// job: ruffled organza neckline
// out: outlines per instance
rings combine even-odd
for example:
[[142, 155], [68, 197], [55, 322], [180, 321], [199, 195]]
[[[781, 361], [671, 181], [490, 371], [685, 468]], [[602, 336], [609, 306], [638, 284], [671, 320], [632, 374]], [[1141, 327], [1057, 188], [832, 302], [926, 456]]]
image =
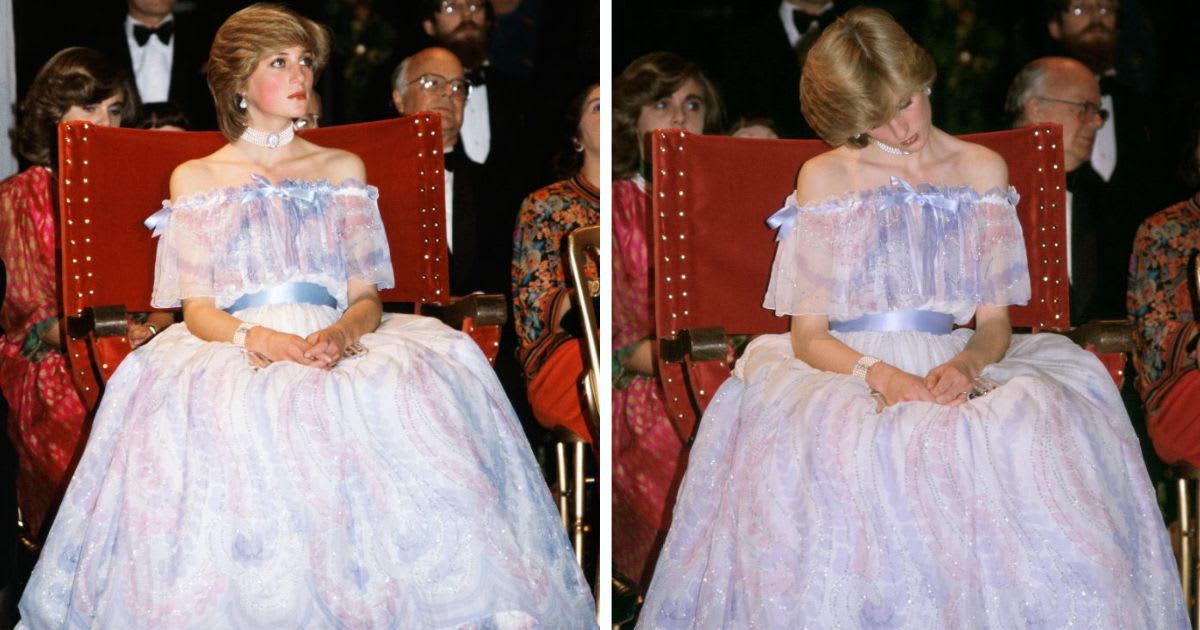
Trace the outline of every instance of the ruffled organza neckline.
[[852, 190], [836, 194], [816, 202], [800, 205], [793, 191], [786, 199], [784, 206], [766, 219], [767, 226], [778, 230], [776, 241], [781, 240], [791, 231], [800, 213], [829, 213], [853, 211], [865, 206], [887, 208], [914, 203], [954, 211], [962, 204], [974, 204], [984, 201], [992, 201], [1016, 206], [1020, 196], [1010, 184], [1006, 191], [997, 186], [981, 192], [966, 184], [952, 185], [921, 183], [915, 187], [899, 177], [891, 176], [889, 184], [869, 189]]
[[1015, 203], [1016, 190], [1011, 185], [1005, 190], [996, 185], [982, 192], [966, 184], [950, 185], [927, 183], [918, 183], [915, 187], [900, 177], [892, 176], [889, 183], [873, 188], [851, 190], [826, 196], [818, 201], [800, 205], [793, 192], [786, 198], [785, 207], [793, 206], [800, 210], [823, 211], [842, 209], [874, 200], [892, 198], [897, 196], [914, 194], [924, 196], [933, 195], [962, 202], [977, 202], [983, 199], [996, 198]]
[[341, 190], [360, 190], [377, 195], [377, 188], [369, 185], [357, 178], [346, 178], [337, 184], [326, 178], [312, 180], [286, 178], [274, 183], [263, 175], [250, 174], [251, 181], [241, 185], [235, 185], [217, 188], [180, 197], [173, 203], [168, 199], [163, 201], [163, 208], [170, 210], [201, 207], [224, 202], [233, 197], [255, 196], [265, 194], [294, 194], [298, 192], [309, 194], [321, 192], [333, 192]]

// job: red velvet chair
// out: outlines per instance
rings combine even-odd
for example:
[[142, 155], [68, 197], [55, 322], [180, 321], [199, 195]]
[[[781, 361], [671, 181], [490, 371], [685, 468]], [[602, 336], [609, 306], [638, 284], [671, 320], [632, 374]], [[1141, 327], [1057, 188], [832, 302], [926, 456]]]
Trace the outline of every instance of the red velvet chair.
[[[157, 243], [142, 222], [169, 197], [169, 175], [180, 162], [210, 154], [226, 142], [217, 132], [176, 132], [105, 128], [85, 123], [66, 123], [60, 126], [59, 153], [59, 186], [62, 299], [68, 322], [68, 362], [86, 402], [94, 406], [103, 384], [130, 350], [124, 336], [128, 312], [149, 311]], [[415, 311], [437, 316], [471, 334], [493, 362], [498, 349], [499, 329], [505, 318], [504, 297], [475, 295], [452, 303], [449, 295], [440, 127], [437, 114], [420, 113], [399, 119], [306, 131], [301, 136], [318, 144], [350, 150], [360, 156], [366, 165], [368, 182], [378, 187], [380, 208], [391, 251], [396, 287], [379, 293], [384, 303], [413, 302]]]
[[[761, 307], [775, 250], [775, 232], [767, 228], [764, 220], [783, 205], [786, 196], [794, 190], [796, 174], [804, 161], [830, 148], [821, 141], [761, 140], [694, 135], [678, 130], [653, 132], [653, 260], [660, 376], [665, 390], [667, 408], [683, 440], [693, 437], [697, 420], [721, 383], [729, 376], [728, 335], [787, 332], [790, 322]], [[1065, 236], [1065, 178], [1060, 128], [1056, 125], [1042, 125], [1021, 129], [963, 136], [998, 151], [1008, 162], [1010, 181], [1022, 196], [1017, 208], [1029, 255], [1032, 295], [1029, 305], [1011, 308], [1013, 327], [1064, 332], [1069, 329]], [[1130, 327], [1124, 321], [1095, 325], [1081, 331], [1080, 340], [1108, 354], [1101, 357], [1117, 379], [1125, 361], [1119, 353], [1128, 351]]]

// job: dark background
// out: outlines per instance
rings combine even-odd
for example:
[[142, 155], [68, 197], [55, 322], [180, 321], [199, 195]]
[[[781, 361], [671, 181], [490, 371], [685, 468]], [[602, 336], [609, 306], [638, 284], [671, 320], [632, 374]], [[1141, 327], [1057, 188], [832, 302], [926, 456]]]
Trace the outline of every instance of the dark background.
[[[1002, 105], [1009, 81], [1027, 61], [1055, 50], [1045, 31], [1044, 2], [1035, 0], [881, 0], [874, 2], [835, 1], [838, 6], [869, 5], [887, 9], [933, 57], [939, 68], [933, 98], [935, 124], [953, 134], [1006, 128]], [[1188, 106], [1200, 97], [1200, 52], [1193, 43], [1200, 32], [1200, 3], [1195, 0], [1121, 0], [1119, 17], [1121, 55], [1118, 66], [1120, 80], [1155, 100], [1169, 125], [1181, 123]], [[754, 13], [777, 10], [779, 0], [612, 0], [613, 72], [618, 73], [635, 57], [654, 50], [672, 50], [698, 62], [719, 85], [715, 70], [727, 36], [741, 20]]]

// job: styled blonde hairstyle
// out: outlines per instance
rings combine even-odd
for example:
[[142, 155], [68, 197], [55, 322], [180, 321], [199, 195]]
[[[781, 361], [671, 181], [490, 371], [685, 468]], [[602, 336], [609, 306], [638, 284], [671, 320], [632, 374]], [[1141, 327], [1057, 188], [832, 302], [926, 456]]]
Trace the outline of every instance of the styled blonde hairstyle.
[[642, 107], [672, 94], [691, 78], [703, 88], [706, 107], [704, 130], [708, 134], [718, 131], [723, 115], [723, 109], [718, 91], [696, 64], [674, 53], [660, 51], [648, 53], [632, 61], [613, 82], [612, 111], [612, 169], [614, 178], [627, 178], [636, 174], [640, 160], [637, 126]]
[[220, 131], [230, 142], [240, 137], [247, 125], [246, 113], [238, 107], [246, 83], [263, 57], [291, 46], [300, 46], [313, 54], [313, 72], [316, 76], [328, 60], [330, 39], [326, 28], [283, 6], [259, 3], [236, 12], [225, 21], [214, 38], [207, 66], [207, 80], [214, 99]]
[[856, 8], [848, 12], [826, 28], [808, 53], [803, 67], [800, 86], [801, 110], [809, 124], [822, 139], [834, 146], [845, 144], [861, 147], [867, 144], [866, 132], [884, 124], [896, 115], [898, 102], [902, 97], [930, 86], [936, 76], [936, 68], [929, 54], [918, 46], [888, 12], [871, 8]]
[[56, 168], [55, 159], [58, 123], [72, 106], [94, 105], [115, 95], [120, 95], [122, 102], [122, 127], [130, 124], [137, 118], [139, 103], [128, 73], [112, 63], [99, 52], [91, 48], [74, 47], [61, 50], [42, 66], [25, 95], [15, 109], [18, 121], [10, 133], [15, 152], [33, 164]]

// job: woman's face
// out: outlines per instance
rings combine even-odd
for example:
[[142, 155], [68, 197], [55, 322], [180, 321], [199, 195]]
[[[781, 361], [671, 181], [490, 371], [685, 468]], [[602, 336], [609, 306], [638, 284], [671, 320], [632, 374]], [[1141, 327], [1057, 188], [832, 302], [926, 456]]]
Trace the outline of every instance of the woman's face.
[[86, 121], [99, 126], [114, 127], [120, 127], [122, 111], [124, 106], [124, 96], [118, 93], [99, 102], [85, 105], [72, 105], [62, 116], [58, 122]]
[[917, 152], [927, 143], [931, 125], [931, 112], [929, 99], [924, 89], [920, 89], [909, 95], [904, 97], [899, 101], [897, 114], [885, 124], [869, 131], [868, 134], [883, 143], [910, 152]]
[[637, 129], [639, 141], [648, 133], [656, 130], [668, 128], [680, 128], [696, 134], [703, 133], [707, 109], [708, 105], [702, 85], [694, 79], [687, 79], [674, 93], [643, 106], [637, 121]]
[[296, 45], [266, 55], [260, 61], [246, 83], [245, 96], [248, 105], [247, 110], [253, 128], [255, 121], [267, 117], [294, 119], [303, 117], [307, 112], [307, 100], [313, 80], [313, 56], [306, 48]]
[[598, 85], [590, 91], [584, 101], [578, 133], [580, 141], [586, 153], [593, 158], [598, 158], [600, 149], [600, 89]]

